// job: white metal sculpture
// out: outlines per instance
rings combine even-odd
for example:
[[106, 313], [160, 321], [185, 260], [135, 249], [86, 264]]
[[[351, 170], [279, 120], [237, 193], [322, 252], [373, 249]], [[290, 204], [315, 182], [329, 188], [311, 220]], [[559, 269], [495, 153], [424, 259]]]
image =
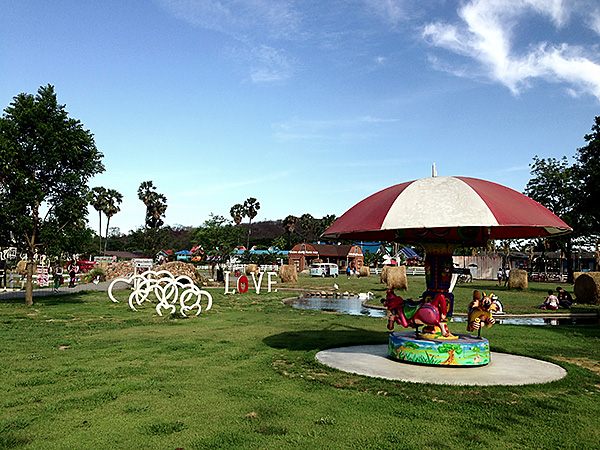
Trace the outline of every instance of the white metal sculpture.
[[200, 314], [202, 310], [201, 302], [204, 295], [207, 299], [205, 311], [211, 310], [212, 304], [212, 296], [207, 291], [199, 289], [189, 277], [183, 276], [174, 277], [172, 273], [166, 270], [155, 271], [149, 270], [141, 274], [137, 274], [127, 278], [117, 278], [113, 280], [108, 289], [108, 296], [114, 302], [119, 303], [114, 297], [112, 291], [116, 283], [123, 282], [133, 285], [133, 290], [129, 297], [129, 304], [132, 310], [137, 311], [136, 306], [140, 306], [145, 301], [151, 301], [147, 298], [152, 294], [159, 300], [155, 310], [162, 317], [162, 310], [168, 310], [170, 314], [176, 313], [178, 303], [181, 315], [187, 317], [187, 312], [197, 308], [196, 316]]

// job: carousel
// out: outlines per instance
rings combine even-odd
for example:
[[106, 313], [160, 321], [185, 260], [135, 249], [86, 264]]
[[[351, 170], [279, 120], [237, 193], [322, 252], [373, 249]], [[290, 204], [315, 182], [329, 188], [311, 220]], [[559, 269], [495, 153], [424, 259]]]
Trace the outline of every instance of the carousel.
[[358, 203], [337, 219], [322, 236], [328, 238], [361, 241], [392, 241], [405, 244], [420, 244], [425, 250], [426, 290], [417, 302], [405, 299], [390, 290], [382, 301], [389, 311], [388, 329], [393, 330], [396, 324], [416, 331], [393, 331], [389, 336], [388, 357], [394, 360], [433, 366], [443, 365], [460, 367], [485, 366], [491, 362], [490, 343], [480, 334], [481, 328], [493, 324], [494, 303], [476, 291], [470, 305], [467, 332], [477, 331], [477, 335], [449, 333], [447, 322], [453, 315], [454, 297], [450, 290], [453, 268], [452, 255], [459, 246], [475, 247], [487, 245], [488, 240], [548, 237], [569, 233], [571, 228], [545, 207], [519, 192], [492, 182], [466, 177], [440, 177], [434, 176], [392, 186], [374, 194]]

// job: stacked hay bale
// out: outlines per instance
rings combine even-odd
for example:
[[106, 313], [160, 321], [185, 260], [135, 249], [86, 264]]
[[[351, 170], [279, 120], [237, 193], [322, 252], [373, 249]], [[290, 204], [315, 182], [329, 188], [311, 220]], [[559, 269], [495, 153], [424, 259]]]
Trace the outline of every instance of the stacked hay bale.
[[576, 272], [574, 275], [575, 280], [574, 291], [576, 297], [575, 301], [579, 303], [590, 304], [600, 304], [600, 272]]
[[370, 276], [370, 271], [369, 267], [365, 266], [361, 266], [358, 272], [361, 277], [366, 277]]
[[386, 285], [387, 289], [408, 289], [407, 277], [406, 272], [406, 266], [384, 266], [380, 278], [382, 283]]
[[100, 261], [96, 263], [95, 267], [100, 269], [104, 271], [108, 268], [111, 263], [104, 261]]
[[124, 261], [113, 264], [106, 268], [105, 272], [107, 279], [118, 277], [128, 277], [134, 274], [134, 270], [133, 265], [131, 261]]
[[526, 270], [518, 269], [511, 269], [509, 274], [508, 285], [509, 290], [515, 289], [522, 290], [526, 290], [528, 287], [528, 274]]
[[258, 265], [254, 264], [248, 264], [245, 269], [245, 273], [248, 277], [249, 276], [253, 273], [257, 276], [259, 275], [259, 269]]
[[201, 283], [200, 275], [193, 264], [179, 261], [174, 261], [172, 262], [164, 263], [156, 268], [155, 270], [166, 270], [170, 272], [174, 277], [182, 276], [186, 276], [190, 278], [195, 283]]
[[282, 283], [295, 283], [298, 281], [298, 277], [297, 273], [296, 266], [292, 264], [293, 265], [282, 265], [280, 269], [278, 274], [280, 279]]

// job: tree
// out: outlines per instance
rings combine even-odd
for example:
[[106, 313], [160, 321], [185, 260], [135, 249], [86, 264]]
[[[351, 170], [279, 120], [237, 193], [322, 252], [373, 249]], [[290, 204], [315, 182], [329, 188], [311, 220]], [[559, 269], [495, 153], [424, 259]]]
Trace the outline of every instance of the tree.
[[99, 226], [98, 230], [99, 244], [99, 251], [102, 251], [101, 235], [102, 227], [101, 219], [103, 214], [101, 213], [105, 211], [107, 200], [107, 190], [103, 187], [95, 187], [91, 189], [90, 198], [91, 196], [90, 203], [98, 213], [99, 217]]
[[[210, 217], [201, 227], [196, 230], [196, 240], [195, 244], [201, 246], [209, 260], [211, 267], [213, 273], [215, 265], [222, 263], [236, 250], [238, 242], [242, 232], [242, 229], [234, 225], [222, 216], [211, 214]], [[214, 273], [210, 274], [214, 279]]]
[[[24, 245], [29, 262], [33, 260], [36, 248], [60, 239], [68, 240], [75, 230], [85, 230], [84, 222], [86, 218], [89, 189], [87, 183], [94, 175], [103, 172], [102, 155], [97, 149], [91, 132], [84, 129], [80, 121], [69, 117], [64, 105], [58, 104], [54, 86], [48, 85], [39, 88], [36, 95], [22, 93], [16, 96], [0, 118], [0, 220], [0, 227], [3, 233], [12, 233], [19, 244]], [[26, 304], [33, 305], [33, 263], [27, 265]]]
[[567, 282], [573, 283], [573, 269], [572, 258], [573, 240], [581, 237], [585, 232], [582, 224], [584, 219], [581, 207], [581, 184], [576, 176], [578, 171], [576, 166], [569, 164], [568, 158], [564, 157], [560, 160], [554, 158], [542, 159], [535, 156], [534, 161], [530, 166], [533, 177], [528, 183], [525, 190], [525, 194], [542, 204], [568, 224], [574, 231], [570, 234], [555, 238], [556, 242], [564, 253], [567, 261]]
[[246, 248], [249, 249], [249, 243], [251, 231], [251, 225], [252, 221], [257, 215], [260, 208], [260, 204], [256, 198], [249, 197], [251, 198], [246, 199], [243, 205], [244, 216], [249, 218], [249, 226], [247, 240], [247, 244]]
[[577, 171], [578, 178], [581, 182], [580, 198], [582, 210], [586, 212], [586, 219], [582, 225], [587, 229], [589, 233], [600, 234], [600, 198], [600, 116], [596, 116], [591, 133], [584, 136], [587, 145], [578, 149], [576, 157], [578, 162]]
[[155, 255], [158, 240], [159, 229], [164, 223], [163, 218], [165, 215], [167, 207], [167, 198], [162, 194], [158, 193], [152, 181], [146, 181], [141, 183], [138, 189], [138, 197], [146, 205], [146, 212], [145, 223], [146, 231], [145, 248]]
[[123, 198], [122, 194], [117, 191], [113, 189], [108, 189], [106, 192], [106, 203], [104, 208], [104, 212], [107, 218], [106, 231], [106, 235], [104, 252], [106, 252], [109, 235], [109, 227], [110, 219], [116, 214], [120, 211], [120, 205]]
[[316, 220], [316, 222], [314, 226], [314, 230], [316, 237], [320, 237], [335, 221], [336, 220], [336, 216], [332, 214], [333, 215], [327, 215], [320, 219]]
[[239, 225], [242, 221], [245, 215], [245, 209], [243, 205], [238, 203], [238, 204], [233, 205], [230, 210], [230, 214], [232, 218], [236, 225]]
[[286, 232], [287, 236], [287, 246], [289, 250], [293, 247], [292, 242], [292, 235], [295, 231], [298, 220], [297, 216], [289, 215], [283, 220], [283, 226]]
[[315, 219], [310, 213], [306, 213], [299, 217], [299, 224], [302, 229], [302, 238], [303, 242], [307, 242], [313, 238], [314, 238], [314, 231], [313, 231], [315, 224]]

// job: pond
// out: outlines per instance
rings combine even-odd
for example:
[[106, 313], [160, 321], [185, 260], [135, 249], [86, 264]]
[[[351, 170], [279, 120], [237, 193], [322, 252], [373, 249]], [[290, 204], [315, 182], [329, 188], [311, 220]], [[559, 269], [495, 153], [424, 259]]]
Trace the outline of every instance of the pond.
[[[386, 318], [386, 310], [374, 308], [370, 308], [363, 306], [364, 300], [355, 296], [353, 297], [332, 298], [314, 297], [302, 297], [291, 300], [288, 304], [299, 309], [333, 312], [352, 315], [358, 315]], [[589, 325], [600, 324], [598, 316], [588, 317], [558, 318], [502, 318], [502, 315], [495, 315], [496, 324], [517, 325], [532, 325], [536, 326], [547, 325]], [[466, 322], [466, 317], [453, 317], [452, 322]]]
[[386, 317], [386, 310], [365, 307], [361, 304], [365, 301], [355, 296], [351, 297], [333, 298], [311, 297], [308, 298], [302, 297], [289, 301], [288, 304], [296, 308], [321, 311], [335, 312], [352, 315], [362, 315], [372, 317]]

